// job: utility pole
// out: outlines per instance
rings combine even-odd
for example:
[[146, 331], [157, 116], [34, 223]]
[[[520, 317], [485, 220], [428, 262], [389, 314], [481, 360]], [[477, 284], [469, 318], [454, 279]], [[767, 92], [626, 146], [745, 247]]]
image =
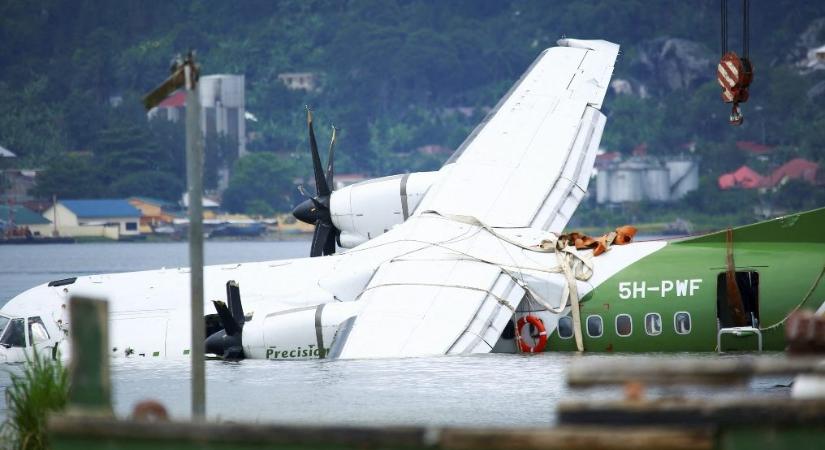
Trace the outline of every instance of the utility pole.
[[143, 102], [147, 110], [153, 108], [174, 91], [181, 88], [185, 88], [186, 114], [186, 155], [188, 198], [191, 311], [191, 377], [192, 418], [197, 421], [205, 419], [205, 370], [204, 359], [205, 327], [203, 307], [204, 303], [203, 256], [203, 219], [202, 206], [204, 157], [203, 140], [200, 124], [200, 107], [198, 91], [199, 68], [195, 61], [194, 54], [191, 50], [185, 59], [178, 58], [172, 66], [172, 75], [144, 97]]

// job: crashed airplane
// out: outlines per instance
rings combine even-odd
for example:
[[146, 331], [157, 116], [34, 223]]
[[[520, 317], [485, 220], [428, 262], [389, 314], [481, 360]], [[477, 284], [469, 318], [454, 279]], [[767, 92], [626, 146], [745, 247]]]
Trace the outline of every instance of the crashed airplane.
[[[190, 349], [189, 269], [181, 268], [76, 277], [37, 286], [13, 298], [0, 311], [0, 358], [19, 362], [31, 346], [67, 354], [67, 300], [74, 295], [109, 299], [110, 347], [114, 357], [181, 358], [196, 350], [231, 359], [382, 358], [497, 352], [588, 351], [715, 351], [724, 337], [728, 346], [770, 350], [783, 346], [781, 326], [788, 313], [812, 299], [822, 304], [823, 290], [819, 285], [825, 265], [824, 209], [721, 233], [675, 241], [628, 242], [633, 233], [614, 233], [601, 240], [599, 250], [582, 249], [575, 237], [561, 234], [586, 192], [606, 118], [600, 111], [620, 47], [605, 41], [561, 39], [558, 46], [545, 50], [439, 171], [394, 176], [359, 183], [333, 192], [331, 163], [325, 179], [312, 137], [318, 195], [295, 210], [298, 217], [317, 224], [311, 254], [322, 257], [205, 267], [205, 292], [208, 334], [205, 348]], [[344, 250], [334, 254], [336, 241]]]

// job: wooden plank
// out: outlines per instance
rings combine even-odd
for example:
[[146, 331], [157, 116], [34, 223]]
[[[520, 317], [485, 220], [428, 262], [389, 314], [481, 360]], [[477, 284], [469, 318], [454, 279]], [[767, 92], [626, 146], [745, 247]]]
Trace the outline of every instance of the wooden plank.
[[813, 425], [825, 423], [825, 399], [806, 400], [785, 398], [777, 399], [751, 398], [716, 399], [694, 399], [675, 398], [641, 401], [568, 401], [559, 403], [557, 407], [558, 419], [561, 424], [637, 425], [724, 426], [739, 425], [756, 426], [769, 424], [774, 425]]
[[395, 448], [403, 447], [414, 448], [425, 447], [425, 428], [320, 427], [199, 422], [143, 422], [102, 419], [98, 417], [54, 416], [49, 419], [48, 427], [54, 441], [84, 439], [90, 439], [94, 441], [119, 441], [136, 443], [142, 442], [170, 441], [193, 444], [209, 442], [213, 444], [222, 443], [247, 444], [333, 446], [368, 448], [384, 447]]
[[712, 449], [714, 434], [712, 428], [655, 428], [651, 427], [621, 428], [582, 426], [560, 426], [555, 428], [543, 429], [503, 430], [443, 430], [440, 441], [440, 448], [456, 450], [503, 449], [564, 449], [568, 450], [583, 449], [601, 450], [620, 449], [658, 449], [665, 450], [688, 449]]
[[55, 448], [73, 448], [82, 443], [109, 448], [158, 448], [163, 447], [196, 448], [247, 448], [252, 445], [265, 445], [271, 448], [310, 446], [314, 448], [413, 448], [472, 449], [616, 449], [623, 448], [676, 450], [685, 449], [709, 449], [713, 447], [714, 430], [710, 428], [664, 428], [642, 427], [617, 429], [608, 427], [572, 426], [531, 429], [439, 429], [418, 427], [404, 428], [318, 427], [216, 423], [150, 422], [139, 422], [71, 416], [56, 416], [49, 419], [49, 428]]
[[183, 65], [177, 67], [169, 77], [144, 96], [142, 100], [145, 108], [149, 110], [155, 107], [159, 104], [174, 91], [183, 87], [185, 83], [185, 79]]
[[670, 357], [661, 355], [654, 357], [623, 357], [619, 359], [608, 358], [596, 360], [573, 361], [567, 373], [567, 382], [572, 387], [586, 387], [609, 384], [622, 384], [633, 381], [654, 384], [732, 384], [743, 383], [753, 376], [767, 376], [809, 374], [825, 374], [825, 365], [818, 357], [790, 358], [782, 356], [756, 356], [721, 358], [712, 357], [696, 358]]

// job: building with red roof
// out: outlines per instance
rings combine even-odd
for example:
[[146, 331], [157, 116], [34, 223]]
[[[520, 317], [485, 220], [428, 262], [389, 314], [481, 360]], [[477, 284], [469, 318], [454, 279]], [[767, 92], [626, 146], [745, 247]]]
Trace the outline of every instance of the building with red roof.
[[816, 184], [816, 177], [818, 168], [818, 164], [801, 158], [794, 158], [773, 171], [769, 178], [770, 187], [781, 183], [786, 180], [795, 179], [800, 179], [812, 184]]
[[720, 189], [727, 189], [738, 188], [751, 189], [776, 186], [788, 180], [797, 179], [805, 181], [813, 185], [817, 183], [817, 175], [819, 168], [819, 164], [800, 158], [794, 158], [776, 169], [769, 176], [763, 176], [747, 166], [743, 166], [733, 172], [721, 175], [718, 179], [718, 184]]
[[718, 182], [719, 188], [724, 190], [728, 189], [737, 188], [752, 189], [762, 187], [765, 181], [765, 177], [764, 177], [754, 170], [744, 164], [743, 166], [731, 173], [724, 174], [718, 178]]

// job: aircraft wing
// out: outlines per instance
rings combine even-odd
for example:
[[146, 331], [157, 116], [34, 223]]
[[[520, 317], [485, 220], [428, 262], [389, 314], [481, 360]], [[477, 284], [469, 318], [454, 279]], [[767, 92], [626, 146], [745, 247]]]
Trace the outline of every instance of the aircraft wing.
[[475, 129], [441, 170], [448, 171], [430, 190], [416, 212], [435, 211], [440, 213], [473, 217], [492, 227], [534, 227], [554, 232], [561, 232], [586, 191], [605, 121], [600, 109], [612, 74], [619, 46], [605, 41], [561, 39], [558, 47], [548, 48], [540, 55], [482, 123]]
[[[442, 175], [425, 196], [415, 213], [403, 224], [347, 253], [354, 258], [366, 254], [383, 261], [359, 298], [365, 306], [337, 340], [341, 358], [401, 357], [490, 351], [526, 293], [515, 274], [525, 266], [555, 267], [554, 253], [536, 254], [524, 249], [563, 229], [586, 191], [605, 121], [600, 109], [618, 52], [618, 46], [608, 42], [564, 39], [559, 46], [544, 51], [442, 169]], [[513, 244], [513, 239], [501, 239], [506, 233], [525, 241], [525, 246]]]
[[380, 267], [359, 300], [367, 303], [357, 317], [339, 357], [344, 358], [405, 357], [467, 353], [486, 353], [492, 349], [524, 294], [524, 290], [498, 267], [476, 261], [447, 259], [442, 261], [414, 260], [389, 262]]

